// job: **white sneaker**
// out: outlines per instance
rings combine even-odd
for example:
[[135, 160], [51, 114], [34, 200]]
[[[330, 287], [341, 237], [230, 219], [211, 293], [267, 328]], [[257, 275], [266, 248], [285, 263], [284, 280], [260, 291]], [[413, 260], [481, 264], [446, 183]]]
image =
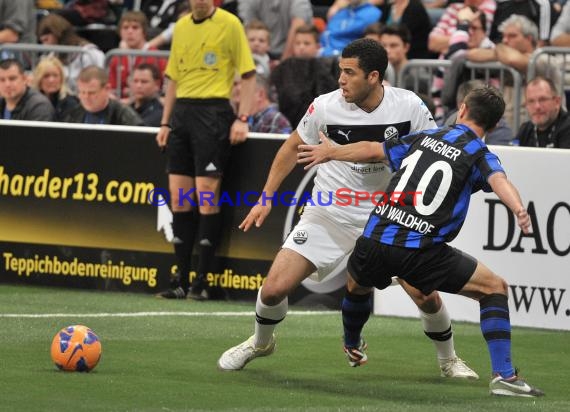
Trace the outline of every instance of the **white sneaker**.
[[472, 379], [476, 380], [480, 378], [477, 373], [468, 367], [464, 361], [458, 357], [453, 358], [444, 360], [440, 360], [441, 377]]
[[256, 358], [259, 357], [271, 355], [274, 351], [276, 346], [275, 335], [273, 335], [268, 345], [264, 348], [256, 348], [254, 345], [254, 336], [252, 336], [240, 344], [229, 349], [222, 354], [217, 363], [218, 369], [225, 371], [235, 371], [243, 369], [247, 363]]
[[509, 379], [505, 379], [500, 376], [496, 376], [491, 381], [489, 385], [491, 395], [508, 396], [531, 397], [537, 397], [544, 396], [544, 392], [538, 388], [530, 386], [529, 384], [522, 379], [516, 376]]

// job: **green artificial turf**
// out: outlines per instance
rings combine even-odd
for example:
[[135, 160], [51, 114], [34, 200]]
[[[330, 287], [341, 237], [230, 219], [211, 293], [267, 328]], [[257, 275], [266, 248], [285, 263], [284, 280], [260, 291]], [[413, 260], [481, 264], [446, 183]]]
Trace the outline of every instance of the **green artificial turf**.
[[[73, 290], [0, 284], [0, 411], [172, 411], [195, 410], [276, 411], [488, 411], [570, 411], [568, 372], [570, 368], [570, 333], [521, 328], [513, 328], [513, 360], [528, 381], [547, 392], [545, 398], [533, 399], [492, 397], [488, 393], [490, 367], [487, 350], [478, 325], [459, 323], [454, 324], [455, 343], [459, 355], [482, 376], [480, 381], [449, 380], [440, 377], [433, 346], [425, 336], [418, 320], [373, 316], [365, 328], [369, 360], [365, 367], [349, 368], [342, 351], [341, 340], [342, 326], [339, 312], [310, 315], [294, 313], [306, 308], [291, 307], [292, 312], [278, 328], [278, 348], [273, 356], [255, 360], [241, 372], [219, 372], [215, 363], [223, 351], [247, 338], [253, 331], [253, 303], [173, 301], [161, 300], [147, 295]], [[102, 343], [103, 354], [99, 365], [90, 373], [59, 372], [51, 362], [49, 351], [52, 338], [60, 328], [72, 324], [85, 324], [97, 333]], [[63, 314], [49, 317], [24, 317], [24, 315]], [[140, 316], [116, 316], [142, 312], [148, 313]]]

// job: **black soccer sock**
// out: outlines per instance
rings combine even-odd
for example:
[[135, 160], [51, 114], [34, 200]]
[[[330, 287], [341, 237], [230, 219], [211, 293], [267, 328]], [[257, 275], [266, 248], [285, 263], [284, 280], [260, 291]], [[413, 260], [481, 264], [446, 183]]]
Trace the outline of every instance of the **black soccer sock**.
[[362, 329], [369, 318], [372, 306], [371, 301], [372, 292], [365, 295], [359, 295], [353, 294], [346, 290], [344, 298], [342, 302], [342, 316], [344, 331], [344, 345], [347, 347], [358, 347], [360, 342]]
[[191, 265], [192, 253], [197, 230], [198, 216], [195, 211], [189, 211], [187, 212], [173, 212], [173, 219], [174, 246], [176, 258], [177, 256], [178, 270], [180, 275], [179, 286], [183, 288], [186, 293], [190, 285], [189, 276]]
[[194, 292], [199, 293], [207, 286], [207, 273], [212, 270], [212, 264], [221, 235], [222, 217], [221, 213], [216, 213], [218, 214], [200, 215], [199, 244], [199, 259], [197, 271], [197, 275], [192, 284], [193, 289], [195, 288]]

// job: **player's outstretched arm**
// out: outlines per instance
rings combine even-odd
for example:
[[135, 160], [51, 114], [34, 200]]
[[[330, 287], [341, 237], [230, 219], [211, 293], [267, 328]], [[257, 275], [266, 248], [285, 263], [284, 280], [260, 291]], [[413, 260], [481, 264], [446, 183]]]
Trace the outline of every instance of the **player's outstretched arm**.
[[260, 227], [270, 212], [272, 204], [271, 199], [278, 189], [283, 181], [289, 174], [296, 165], [297, 155], [297, 147], [303, 142], [296, 130], [289, 137], [282, 145], [276, 155], [271, 167], [262, 195], [257, 204], [251, 210], [239, 226], [239, 228], [245, 232], [253, 225]]
[[488, 182], [501, 201], [514, 213], [517, 218], [518, 224], [523, 233], [527, 234], [531, 232], [531, 221], [526, 209], [523, 204], [518, 191], [512, 183], [508, 179], [504, 173], [498, 172], [493, 174], [489, 177]]
[[298, 163], [307, 165], [303, 169], [307, 170], [319, 164], [334, 160], [357, 162], [375, 162], [383, 160], [386, 158], [382, 143], [367, 141], [363, 141], [340, 146], [341, 145], [334, 145], [332, 141], [321, 132], [319, 132], [321, 144], [317, 145], [310, 145], [302, 144], [298, 145], [297, 162]]

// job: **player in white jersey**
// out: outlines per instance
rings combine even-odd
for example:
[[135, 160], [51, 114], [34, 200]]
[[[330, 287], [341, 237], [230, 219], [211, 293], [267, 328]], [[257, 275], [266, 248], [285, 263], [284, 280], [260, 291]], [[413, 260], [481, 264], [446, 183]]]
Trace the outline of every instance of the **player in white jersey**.
[[[391, 176], [389, 168], [384, 163], [355, 163], [332, 161], [318, 166], [312, 197], [314, 205], [309, 202], [301, 218], [276, 256], [265, 281], [258, 294], [256, 305], [255, 334], [244, 342], [224, 352], [217, 362], [220, 370], [239, 370], [256, 357], [271, 355], [275, 348], [274, 328], [285, 318], [288, 308], [288, 295], [315, 271], [321, 279], [329, 273], [353, 250], [356, 239], [361, 234], [373, 205], [370, 200], [364, 201], [365, 193], [371, 194], [386, 188]], [[264, 196], [241, 223], [240, 228], [246, 231], [253, 225], [260, 228], [271, 209], [271, 198], [296, 164], [298, 146], [302, 144], [318, 144], [321, 131], [338, 144], [347, 144], [364, 140], [383, 142], [386, 138], [437, 127], [431, 115], [421, 100], [411, 92], [401, 89], [383, 87], [382, 82], [387, 64], [386, 51], [374, 40], [360, 39], [353, 42], [344, 49], [339, 64], [341, 71], [338, 90], [315, 99], [297, 128], [285, 142], [276, 155], [263, 190]], [[418, 291], [400, 280], [400, 283], [418, 306], [425, 333], [435, 344], [442, 376], [477, 379], [478, 375], [473, 371], [455, 354], [449, 316], [437, 291], [425, 297]], [[347, 292], [342, 304], [344, 313], [356, 308], [359, 316], [367, 319], [371, 310], [370, 295], [366, 301]], [[350, 366], [358, 366], [366, 363], [366, 344], [363, 340], [351, 347], [344, 347]], [[333, 193], [331, 206], [323, 206], [317, 201], [319, 194], [327, 198]]]

